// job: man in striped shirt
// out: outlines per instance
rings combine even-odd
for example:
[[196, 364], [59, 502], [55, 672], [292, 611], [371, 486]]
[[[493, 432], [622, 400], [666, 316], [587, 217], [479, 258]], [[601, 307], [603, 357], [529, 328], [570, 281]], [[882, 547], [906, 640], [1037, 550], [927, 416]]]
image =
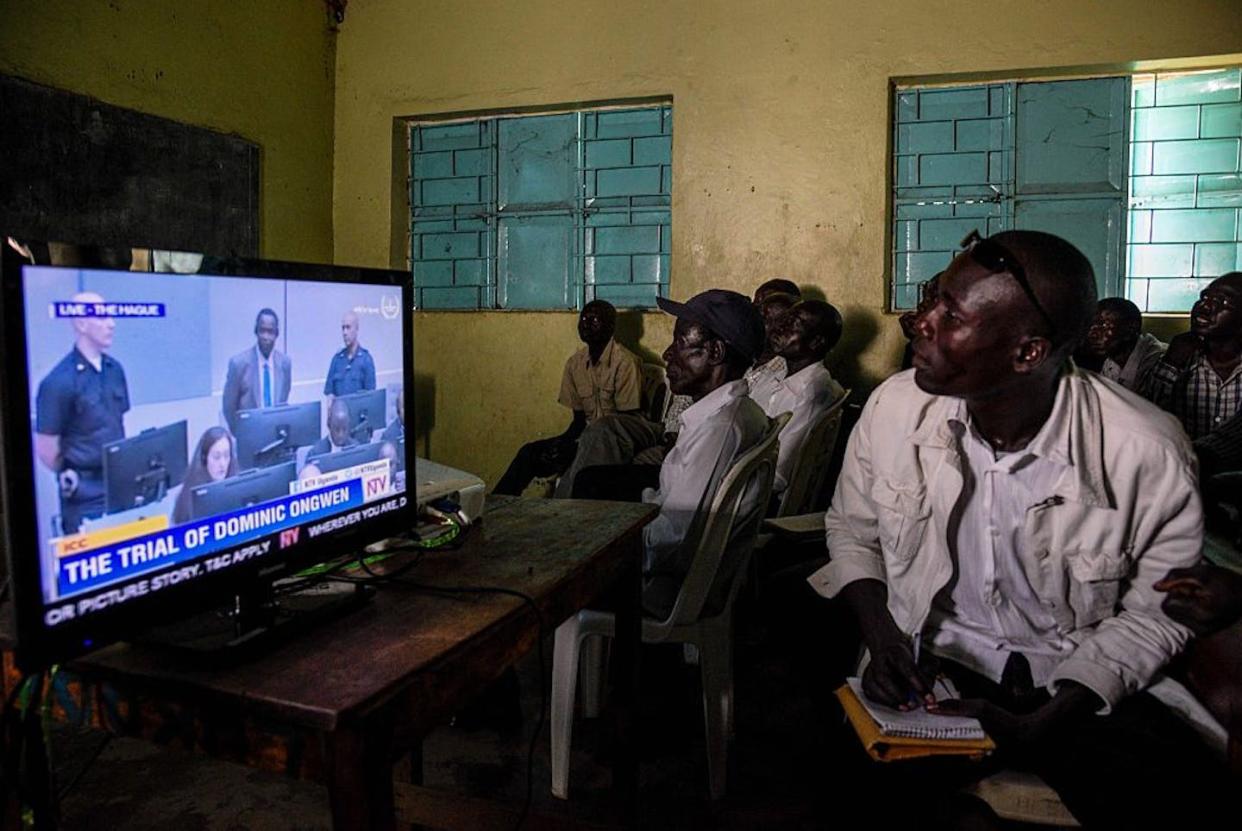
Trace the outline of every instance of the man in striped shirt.
[[1219, 428], [1242, 409], [1242, 272], [1230, 272], [1214, 280], [1202, 293], [1191, 310], [1191, 330], [1172, 339], [1164, 356], [1153, 369], [1143, 395], [1178, 417], [1190, 438], [1196, 440]]

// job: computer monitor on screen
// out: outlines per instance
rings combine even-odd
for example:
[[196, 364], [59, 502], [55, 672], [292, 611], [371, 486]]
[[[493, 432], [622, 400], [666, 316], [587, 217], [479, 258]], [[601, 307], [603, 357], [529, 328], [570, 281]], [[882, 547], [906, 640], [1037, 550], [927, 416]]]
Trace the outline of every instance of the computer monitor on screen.
[[169, 490], [184, 481], [187, 465], [187, 422], [182, 420], [163, 427], [146, 429], [136, 436], [105, 444], [103, 448], [103, 471], [105, 487], [105, 511], [109, 514], [145, 506], [162, 500]]
[[314, 466], [321, 473], [327, 473], [375, 461], [380, 458], [383, 442], [372, 442], [344, 448], [338, 451], [310, 456], [306, 459], [306, 466]]
[[237, 415], [236, 434], [238, 466], [243, 470], [288, 462], [298, 447], [314, 444], [320, 439], [321, 405], [319, 401], [305, 403], [282, 405], [266, 408], [240, 410]]
[[290, 484], [296, 477], [296, 462], [289, 462], [246, 471], [236, 476], [194, 487], [191, 495], [194, 519], [200, 519], [231, 512], [276, 500], [290, 493]]
[[384, 429], [387, 424], [386, 417], [387, 391], [382, 388], [338, 396], [336, 400], [342, 400], [347, 403], [350, 413], [350, 432], [356, 439], [365, 443], [371, 441], [373, 431]]

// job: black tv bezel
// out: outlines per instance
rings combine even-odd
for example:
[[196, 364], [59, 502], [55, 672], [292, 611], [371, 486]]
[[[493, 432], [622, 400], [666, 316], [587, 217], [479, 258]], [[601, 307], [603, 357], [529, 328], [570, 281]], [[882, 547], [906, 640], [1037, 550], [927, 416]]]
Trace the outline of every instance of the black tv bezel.
[[[371, 520], [354, 523], [312, 539], [305, 533], [295, 547], [216, 571], [55, 626], [45, 625], [33, 478], [34, 450], [29, 415], [32, 411], [22, 268], [31, 264], [5, 254], [0, 265], [0, 320], [4, 320], [3, 344], [6, 353], [0, 363], [0, 496], [3, 506], [3, 539], [8, 572], [14, 655], [22, 671], [36, 671], [137, 634], [147, 628], [220, 605], [257, 581], [270, 581], [414, 528], [417, 509], [414, 478], [408, 476], [404, 505]], [[404, 351], [402, 392], [406, 412], [415, 412], [411, 398], [414, 388], [413, 274], [397, 270], [236, 257], [205, 258], [199, 273], [168, 275], [180, 279], [238, 277], [306, 282], [336, 282], [392, 288], [400, 292], [400, 316], [403, 321], [402, 347]], [[413, 446], [407, 446], [405, 468], [414, 469]], [[257, 542], [260, 538], [239, 544], [236, 549]], [[191, 561], [170, 565], [174, 569]], [[34, 550], [36, 556], [21, 555]]]

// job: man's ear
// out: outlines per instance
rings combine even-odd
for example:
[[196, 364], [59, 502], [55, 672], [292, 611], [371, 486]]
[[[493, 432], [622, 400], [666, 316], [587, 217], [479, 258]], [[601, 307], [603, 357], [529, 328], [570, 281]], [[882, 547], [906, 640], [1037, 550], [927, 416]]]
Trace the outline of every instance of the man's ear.
[[727, 363], [727, 346], [723, 340], [713, 338], [707, 341], [704, 346], [709, 365], [721, 365]]
[[1039, 336], [1025, 336], [1018, 343], [1014, 350], [1013, 366], [1016, 373], [1021, 374], [1029, 374], [1040, 368], [1053, 354], [1053, 344], [1048, 338]]

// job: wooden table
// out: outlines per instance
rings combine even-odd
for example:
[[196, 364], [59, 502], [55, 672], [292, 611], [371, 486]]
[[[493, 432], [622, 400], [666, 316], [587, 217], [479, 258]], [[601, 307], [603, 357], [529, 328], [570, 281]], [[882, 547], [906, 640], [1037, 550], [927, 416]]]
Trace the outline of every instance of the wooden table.
[[[106, 691], [91, 702], [103, 727], [168, 743], [180, 743], [222, 757], [325, 782], [336, 828], [395, 828], [393, 763], [405, 753], [419, 748], [426, 732], [445, 723], [470, 699], [536, 645], [540, 625], [530, 607], [517, 597], [494, 594], [443, 596], [387, 584], [366, 607], [308, 632], [262, 658], [222, 670], [198, 667], [157, 648], [118, 644], [76, 661], [69, 667], [84, 683]], [[637, 691], [641, 529], [657, 513], [652, 505], [543, 499], [494, 501], [460, 550], [427, 554], [407, 577], [432, 586], [498, 586], [534, 597], [546, 627], [545, 636], [573, 612], [609, 599], [618, 613], [617, 668], [624, 680], [614, 690], [618, 748], [614, 779], [621, 805], [632, 812], [637, 802], [637, 748], [630, 742]], [[386, 565], [397, 568], [405, 555], [397, 555]], [[401, 818], [427, 820], [415, 810]], [[401, 805], [418, 803], [406, 793]]]

